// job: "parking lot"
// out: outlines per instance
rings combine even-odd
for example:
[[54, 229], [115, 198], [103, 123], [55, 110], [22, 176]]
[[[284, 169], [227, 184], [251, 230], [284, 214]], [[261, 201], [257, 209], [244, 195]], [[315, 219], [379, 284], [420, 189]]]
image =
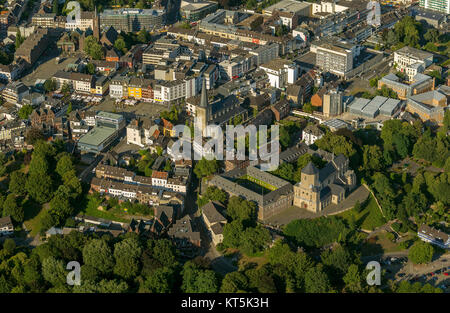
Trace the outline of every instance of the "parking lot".
[[419, 282], [423, 284], [427, 283], [440, 288], [446, 292], [450, 292], [450, 255], [444, 255], [427, 264], [421, 265], [416, 265], [409, 261], [407, 257], [388, 257], [381, 260], [382, 269], [385, 270], [386, 278], [394, 280], [398, 282], [405, 280], [407, 280], [412, 283]]

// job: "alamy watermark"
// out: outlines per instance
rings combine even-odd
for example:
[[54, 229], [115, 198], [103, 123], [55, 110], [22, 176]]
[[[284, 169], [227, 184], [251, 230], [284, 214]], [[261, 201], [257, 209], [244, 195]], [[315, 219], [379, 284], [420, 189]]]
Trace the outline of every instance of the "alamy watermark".
[[377, 285], [377, 286], [381, 285], [381, 266], [379, 262], [375, 261], [370, 261], [366, 266], [366, 270], [371, 270], [368, 274], [366, 278], [366, 281], [369, 286], [372, 286]]
[[369, 10], [367, 17], [367, 24], [373, 26], [380, 26], [381, 24], [381, 7], [379, 2], [375, 1], [369, 1], [366, 8]]
[[81, 267], [79, 262], [75, 261], [71, 261], [67, 264], [66, 269], [68, 270], [72, 270], [67, 274], [66, 279], [67, 284], [72, 286], [74, 285], [78, 285], [78, 287], [81, 283]]

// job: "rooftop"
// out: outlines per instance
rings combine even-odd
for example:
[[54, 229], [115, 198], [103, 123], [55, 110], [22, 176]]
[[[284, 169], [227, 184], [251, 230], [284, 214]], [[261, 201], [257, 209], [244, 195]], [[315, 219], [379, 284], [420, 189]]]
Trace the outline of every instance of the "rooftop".
[[112, 135], [113, 135], [116, 130], [112, 128], [100, 126], [97, 126], [90, 131], [82, 137], [80, 139], [78, 143], [83, 144], [97, 146], [104, 142], [104, 141]]

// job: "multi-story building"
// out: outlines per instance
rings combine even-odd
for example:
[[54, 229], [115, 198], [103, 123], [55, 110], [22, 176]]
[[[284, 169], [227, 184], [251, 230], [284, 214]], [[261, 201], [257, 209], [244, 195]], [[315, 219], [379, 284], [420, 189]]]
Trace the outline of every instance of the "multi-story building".
[[420, 117], [422, 121], [435, 121], [438, 125], [443, 125], [445, 112], [448, 108], [448, 102], [447, 98], [445, 94], [437, 90], [435, 90], [411, 96], [407, 99], [407, 103], [406, 110], [411, 113], [416, 114]]
[[31, 64], [32, 66], [47, 48], [49, 44], [49, 34], [48, 29], [39, 29], [27, 38], [25, 40], [15, 52], [15, 58], [16, 60], [20, 58]]
[[406, 74], [409, 80], [411, 81], [417, 73], [423, 73], [424, 70], [433, 63], [433, 54], [431, 53], [407, 46], [406, 46], [394, 52], [394, 63], [397, 70], [402, 72]]
[[210, 232], [214, 245], [220, 244], [223, 240], [223, 226], [227, 223], [227, 219], [220, 213], [220, 211], [224, 212], [224, 207], [216, 201], [211, 201], [204, 205], [201, 209], [203, 220], [206, 226]]
[[127, 144], [134, 144], [143, 147], [152, 143], [150, 137], [155, 133], [153, 132], [158, 131], [158, 125], [154, 124], [151, 119], [147, 118], [138, 118], [140, 119], [135, 119], [131, 121], [129, 125], [127, 125]]
[[422, 224], [419, 228], [417, 234], [420, 239], [426, 242], [428, 242], [439, 247], [443, 249], [450, 249], [450, 236], [447, 234], [425, 224]]
[[125, 123], [126, 123], [125, 119], [123, 115], [109, 112], [101, 111], [95, 115], [96, 126], [108, 127], [114, 129], [119, 130], [125, 127]]
[[295, 63], [291, 61], [283, 59], [278, 58], [272, 60], [267, 63], [260, 65], [260, 68], [265, 71], [268, 76], [270, 84], [273, 87], [281, 89], [287, 87], [288, 84], [293, 84], [297, 81], [298, 75], [298, 69]]
[[94, 85], [94, 79], [93, 75], [88, 74], [78, 73], [72, 72], [70, 76], [71, 79], [73, 83], [74, 90], [81, 93], [91, 93], [91, 90]]
[[43, 12], [41, 13], [37, 13], [32, 16], [32, 25], [39, 27], [46, 28], [53, 28], [55, 27], [56, 15], [55, 13], [47, 13]]
[[341, 114], [344, 113], [346, 108], [344, 107], [343, 96], [343, 92], [336, 89], [327, 92], [323, 94], [323, 114], [327, 117], [336, 116]]
[[165, 10], [146, 9], [128, 8], [122, 8], [124, 9], [112, 10], [104, 10], [104, 12], [100, 14], [100, 24], [102, 28], [113, 26], [117, 31], [130, 32], [137, 32], [143, 29], [149, 30], [160, 27], [165, 24], [166, 16]]
[[274, 59], [278, 58], [279, 54], [279, 45], [276, 43], [270, 43], [269, 45], [261, 46], [256, 49], [252, 51], [250, 51], [250, 53], [256, 56], [256, 65], [259, 66], [259, 65], [267, 63]]
[[10, 140], [17, 136], [25, 133], [27, 126], [27, 124], [23, 121], [12, 121], [7, 123], [0, 126], [0, 140]]
[[450, 0], [420, 0], [419, 3], [420, 7], [431, 10], [441, 12], [446, 14], [450, 14]]
[[338, 75], [343, 76], [353, 68], [353, 64], [354, 54], [352, 49], [350, 48], [335, 45], [335, 44], [324, 43], [317, 47], [316, 58], [316, 65], [321, 69]]
[[401, 81], [397, 75], [391, 73], [381, 78], [378, 82], [378, 89], [380, 89], [384, 86], [390, 88], [396, 92], [399, 99], [404, 100], [413, 95], [423, 93], [429, 91], [434, 90], [435, 83], [435, 79], [429, 76], [420, 73], [416, 74], [410, 82], [406, 83]]
[[29, 94], [29, 88], [26, 86], [21, 82], [15, 81], [17, 82], [12, 82], [8, 83], [4, 90], [2, 91], [2, 95], [5, 101], [14, 104], [18, 105], [22, 102], [23, 98]]
[[322, 130], [321, 130], [315, 125], [308, 125], [302, 132], [302, 138], [304, 142], [308, 145], [310, 145], [314, 144], [315, 141], [323, 137], [324, 134]]
[[198, 21], [203, 18], [207, 15], [216, 11], [218, 7], [218, 3], [210, 1], [188, 0], [182, 0], [180, 6], [180, 10], [181, 18], [190, 22]]
[[161, 60], [170, 58], [175, 59], [182, 52], [182, 48], [177, 40], [170, 39], [166, 39], [162, 38], [162, 39], [157, 40], [154, 44], [150, 45], [146, 48], [142, 54], [142, 63], [144, 64], [157, 65]]
[[0, 64], [0, 80], [7, 82], [15, 80], [18, 78], [20, 71], [20, 67], [12, 64], [6, 65]]

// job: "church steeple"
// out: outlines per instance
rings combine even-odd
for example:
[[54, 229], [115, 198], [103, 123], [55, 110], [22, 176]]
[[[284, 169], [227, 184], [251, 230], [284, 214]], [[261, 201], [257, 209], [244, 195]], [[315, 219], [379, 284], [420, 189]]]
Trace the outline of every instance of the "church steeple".
[[97, 11], [97, 7], [95, 6], [93, 21], [93, 33], [94, 37], [98, 40], [100, 40], [100, 24], [99, 17]]
[[208, 100], [206, 84], [206, 80], [207, 79], [203, 78], [202, 83], [201, 98], [200, 103], [200, 107], [208, 108]]

